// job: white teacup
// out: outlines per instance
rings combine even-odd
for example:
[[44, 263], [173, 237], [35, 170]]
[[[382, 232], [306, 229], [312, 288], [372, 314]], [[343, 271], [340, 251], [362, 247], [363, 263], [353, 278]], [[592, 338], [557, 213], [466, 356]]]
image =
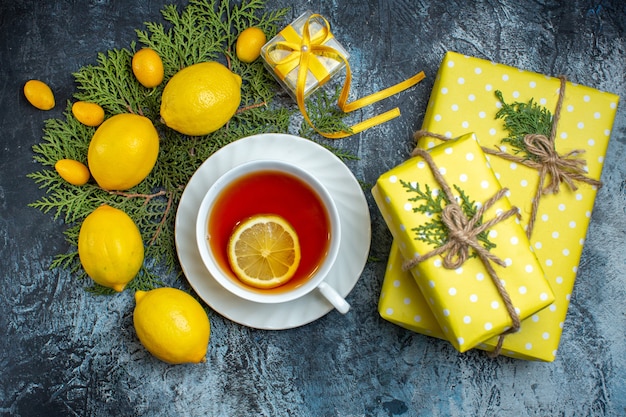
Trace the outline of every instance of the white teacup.
[[[337, 257], [341, 240], [340, 218], [336, 205], [324, 185], [308, 172], [287, 162], [275, 160], [255, 160], [236, 166], [219, 177], [209, 189], [200, 206], [196, 224], [196, 238], [201, 257], [208, 271], [221, 286], [238, 297], [260, 303], [283, 303], [297, 299], [317, 289], [339, 312], [346, 313], [351, 306], [325, 281]], [[295, 278], [274, 289], [258, 289], [247, 285], [238, 279], [230, 267], [226, 254], [228, 238], [236, 224], [255, 214], [278, 214], [287, 219], [296, 229], [302, 250], [302, 259]], [[294, 177], [299, 185], [304, 184], [302, 199], [293, 197], [299, 193], [285, 184], [294, 184]], [[324, 226], [317, 227], [317, 222], [321, 222], [324, 216]], [[325, 240], [321, 249], [321, 240]]]

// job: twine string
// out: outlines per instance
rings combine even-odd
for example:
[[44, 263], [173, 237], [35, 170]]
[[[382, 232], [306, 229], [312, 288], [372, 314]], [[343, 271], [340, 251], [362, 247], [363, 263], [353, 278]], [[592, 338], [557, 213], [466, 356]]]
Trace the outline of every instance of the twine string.
[[[530, 131], [525, 135], [524, 140], [527, 152], [536, 157], [531, 159], [518, 156], [492, 148], [481, 147], [486, 154], [497, 156], [506, 160], [522, 164], [538, 171], [539, 177], [538, 185], [532, 200], [532, 205], [526, 232], [527, 237], [530, 238], [535, 225], [538, 208], [541, 197], [546, 194], [557, 194], [560, 190], [560, 184], [565, 183], [573, 192], [578, 189], [577, 183], [585, 183], [600, 188], [603, 183], [587, 176], [585, 168], [586, 161], [578, 157], [586, 152], [582, 149], [576, 149], [560, 155], [556, 150], [555, 143], [557, 128], [565, 95], [566, 80], [565, 76], [559, 76], [560, 84], [559, 95], [552, 122], [550, 137]], [[424, 130], [419, 130], [413, 135], [416, 141], [423, 137], [432, 137], [444, 141], [450, 141], [449, 137]]]
[[503, 341], [505, 335], [519, 330], [521, 322], [510, 297], [492, 264], [494, 263], [502, 267], [506, 267], [506, 263], [486, 249], [478, 240], [478, 236], [495, 225], [518, 213], [518, 209], [514, 207], [497, 215], [481, 224], [483, 214], [509, 191], [505, 188], [501, 189], [481, 206], [472, 217], [468, 218], [457, 201], [450, 187], [436, 165], [430, 153], [422, 149], [417, 148], [412, 152], [413, 156], [419, 156], [428, 164], [435, 179], [444, 193], [448, 203], [442, 211], [441, 218], [448, 231], [448, 239], [444, 244], [426, 254], [417, 256], [405, 262], [403, 268], [409, 269], [434, 256], [445, 254], [443, 258], [443, 266], [448, 269], [456, 269], [463, 265], [470, 256], [470, 248], [477, 254], [501, 297], [512, 321], [512, 326], [500, 335], [496, 349], [490, 354], [495, 356], [499, 355]]
[[[565, 183], [573, 191], [578, 189], [577, 183], [585, 183], [598, 188], [602, 187], [602, 182], [589, 177], [585, 169], [586, 161], [578, 157], [586, 152], [581, 149], [573, 150], [563, 154], [556, 152], [555, 141], [557, 129], [565, 94], [566, 80], [565, 76], [559, 76], [560, 84], [559, 95], [552, 123], [550, 137], [534, 132], [527, 133], [524, 138], [526, 150], [536, 158], [523, 158], [495, 149], [480, 146], [486, 154], [497, 156], [506, 160], [522, 164], [538, 171], [539, 175], [538, 185], [533, 197], [531, 211], [525, 235], [530, 239], [534, 226], [541, 197], [545, 194], [559, 194], [561, 183]], [[497, 357], [501, 351], [505, 335], [519, 330], [520, 322], [518, 314], [511, 314], [513, 321], [513, 326], [500, 335], [496, 347], [488, 356]], [[430, 137], [444, 141], [453, 140], [449, 137], [424, 130], [419, 130], [413, 135], [416, 141], [423, 137]], [[476, 251], [498, 289], [501, 283], [496, 279], [491, 262], [483, 259], [484, 251]], [[412, 152], [410, 156], [422, 155], [422, 150], [416, 147]], [[510, 299], [507, 292], [499, 292], [508, 308], [506, 299]], [[545, 184], [549, 176], [549, 182]]]

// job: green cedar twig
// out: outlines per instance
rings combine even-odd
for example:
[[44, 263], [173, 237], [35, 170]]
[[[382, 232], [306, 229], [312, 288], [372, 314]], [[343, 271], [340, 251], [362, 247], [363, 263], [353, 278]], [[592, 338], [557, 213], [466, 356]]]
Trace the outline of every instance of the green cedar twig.
[[[412, 183], [402, 180], [399, 181], [407, 193], [414, 195], [407, 200], [419, 204], [412, 208], [413, 212], [425, 214], [431, 217], [429, 221], [411, 229], [415, 234], [415, 239], [426, 243], [436, 248], [444, 245], [448, 240], [448, 230], [441, 217], [442, 212], [444, 207], [450, 203], [444, 193], [440, 193], [430, 188], [428, 184], [424, 184], [424, 190], [421, 189], [419, 183]], [[458, 185], [452, 185], [458, 194], [458, 203], [464, 213], [468, 218], [472, 218], [476, 214], [477, 210], [476, 202], [471, 200], [467, 194]], [[497, 246], [488, 239], [488, 230], [479, 234], [477, 238], [483, 245], [489, 251]], [[482, 218], [478, 221], [477, 225], [482, 224]]]
[[497, 90], [495, 94], [498, 99], [502, 104], [502, 108], [496, 113], [496, 119], [503, 119], [505, 128], [508, 132], [507, 138], [502, 139], [502, 142], [509, 143], [512, 147], [515, 154], [522, 154], [525, 159], [537, 160], [538, 156], [528, 151], [524, 142], [524, 137], [528, 134], [540, 134], [550, 138], [552, 123], [552, 115], [548, 109], [535, 103], [532, 98], [526, 103], [516, 102], [509, 104], [505, 102], [501, 91]]
[[[350, 131], [350, 127], [345, 123], [344, 118], [347, 116], [336, 106], [341, 92], [341, 86], [337, 85], [332, 95], [326, 89], [319, 89], [312, 94], [306, 101], [306, 105], [309, 117], [311, 121], [321, 132], [328, 133], [332, 133], [342, 131]], [[309, 124], [304, 121], [300, 128], [300, 136], [309, 137], [313, 135], [315, 131]]]

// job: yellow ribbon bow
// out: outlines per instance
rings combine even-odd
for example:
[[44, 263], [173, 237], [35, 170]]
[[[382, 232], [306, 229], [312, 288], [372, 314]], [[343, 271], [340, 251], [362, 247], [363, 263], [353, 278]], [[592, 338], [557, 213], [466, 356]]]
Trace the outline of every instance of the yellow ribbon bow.
[[[396, 108], [353, 125], [349, 131], [341, 131], [333, 133], [321, 132], [314, 126], [308, 115], [305, 104], [305, 90], [307, 75], [310, 70], [321, 85], [330, 78], [330, 73], [317, 57], [327, 57], [344, 63], [346, 67], [346, 79], [340, 94], [337, 105], [345, 114], [379, 101], [402, 91], [416, 84], [425, 77], [424, 72], [419, 73], [408, 79], [393, 86], [354, 101], [348, 104], [348, 98], [352, 77], [350, 66], [346, 57], [340, 52], [325, 44], [333, 38], [328, 21], [319, 14], [312, 14], [304, 23], [301, 37], [291, 25], [279, 33], [284, 37], [286, 41], [280, 41], [271, 46], [267, 54], [268, 63], [273, 66], [276, 74], [283, 80], [293, 69], [298, 68], [295, 89], [296, 101], [301, 112], [308, 124], [318, 133], [326, 138], [337, 139], [349, 136], [390, 120], [400, 115], [400, 110]], [[321, 29], [312, 38], [309, 29], [310, 22], [319, 18], [323, 24]], [[270, 51], [280, 49], [290, 52], [287, 56], [276, 61], [272, 60]]]

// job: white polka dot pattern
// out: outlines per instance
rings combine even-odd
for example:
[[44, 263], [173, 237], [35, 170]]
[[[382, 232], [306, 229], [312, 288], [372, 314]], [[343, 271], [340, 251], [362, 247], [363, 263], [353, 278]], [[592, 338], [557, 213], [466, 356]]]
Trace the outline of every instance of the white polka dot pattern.
[[[548, 361], [554, 360], [557, 350], [596, 193], [596, 188], [580, 184], [578, 191], [571, 191], [564, 185], [558, 195], [546, 195], [541, 198], [537, 219], [530, 241], [556, 297], [555, 302], [523, 321], [520, 331], [505, 338], [502, 354], [518, 358]], [[452, 137], [468, 133], [463, 122], [468, 122], [481, 144], [487, 147], [501, 147], [500, 140], [506, 136], [501, 121], [495, 121], [498, 104], [493, 92], [500, 89], [507, 102], [517, 101], [526, 102], [531, 98], [553, 111], [557, 98], [560, 83], [557, 79], [450, 52], [445, 57], [436, 80], [433, 91], [449, 88], [446, 97], [434, 94], [429, 103], [422, 128]], [[596, 179], [600, 177], [619, 98], [615, 95], [568, 82], [561, 119], [557, 130], [556, 147], [559, 154], [582, 148], [589, 176]], [[539, 180], [536, 171], [521, 165], [514, 166], [498, 157], [491, 157], [490, 162], [501, 183], [510, 189], [510, 201], [521, 209], [522, 223], [526, 228], [532, 198]], [[428, 309], [423, 301], [415, 299], [411, 306], [421, 305], [426, 311], [419, 311], [423, 323], [428, 323]], [[427, 327], [411, 329], [424, 334], [439, 334], [430, 322]], [[435, 147], [438, 141], [429, 138], [419, 143], [422, 148]], [[478, 348], [492, 350], [497, 340], [493, 337]], [[403, 274], [403, 286], [409, 285], [412, 278], [409, 274]], [[393, 294], [386, 292], [385, 302], [393, 303]], [[455, 82], [461, 76], [466, 79], [462, 86]], [[447, 109], [456, 104], [458, 110], [453, 113]], [[476, 302], [476, 294], [469, 298], [471, 303]], [[510, 78], [507, 82], [501, 81], [504, 74]], [[473, 94], [473, 100], [466, 99]]]
[[381, 317], [400, 326], [413, 331], [442, 339], [446, 339], [444, 332], [433, 315], [425, 299], [411, 274], [402, 269], [404, 259], [398, 249], [398, 244], [394, 241], [389, 256], [386, 273], [379, 301], [378, 309]]
[[[425, 297], [434, 299], [433, 312], [439, 324], [448, 329], [451, 341], [460, 352], [466, 351], [486, 339], [499, 334], [513, 324], [502, 298], [481, 261], [476, 257], [471, 257], [453, 271], [444, 267], [440, 256], [435, 256], [418, 264], [412, 271]], [[433, 195], [438, 195], [440, 186], [436, 181], [429, 166], [417, 163], [422, 157], [416, 157], [380, 176], [373, 193], [382, 214], [394, 237], [401, 243], [401, 252], [405, 258], [411, 258], [415, 252], [425, 254], [436, 248], [415, 236], [415, 228], [432, 221], [433, 217], [439, 218], [440, 214], [424, 213], [415, 209], [424, 203], [415, 200], [416, 192], [407, 192], [407, 184], [414, 188], [418, 186], [423, 193], [428, 185]], [[520, 317], [524, 318], [551, 303], [554, 297], [520, 224], [511, 217], [492, 227], [488, 233], [489, 239], [495, 246], [490, 252], [505, 262], [505, 268], [492, 264], [499, 278], [503, 280], [514, 306], [519, 309]], [[467, 135], [459, 139], [431, 149], [430, 154], [450, 187], [460, 186], [470, 201], [485, 201], [501, 189], [500, 185], [488, 165], [485, 157], [473, 135]], [[502, 198], [485, 212], [484, 221], [512, 208], [507, 198]], [[478, 296], [476, 303], [462, 303], [457, 300], [469, 300], [473, 293]], [[515, 290], [524, 286], [526, 291]]]

